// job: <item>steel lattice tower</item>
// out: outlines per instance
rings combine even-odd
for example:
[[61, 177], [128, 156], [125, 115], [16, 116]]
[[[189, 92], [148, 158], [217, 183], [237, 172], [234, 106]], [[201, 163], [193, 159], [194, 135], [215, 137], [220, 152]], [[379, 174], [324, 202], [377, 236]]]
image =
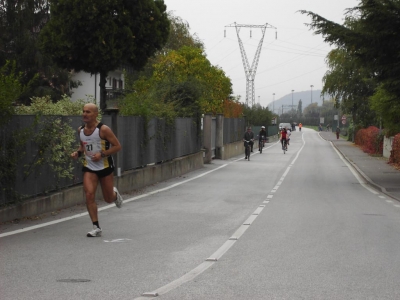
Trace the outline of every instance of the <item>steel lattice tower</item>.
[[[263, 25], [248, 25], [239, 24], [233, 23], [224, 27], [235, 27], [240, 48], [242, 59], [243, 64], [246, 77], [246, 105], [249, 106], [249, 98], [253, 107], [255, 104], [255, 89], [254, 82], [257, 68], [264, 38], [265, 32], [267, 28], [272, 28], [276, 29], [277, 28], [267, 23]], [[240, 30], [242, 27], [253, 28], [260, 28], [262, 32], [262, 36], [257, 48], [254, 59], [251, 66], [250, 65], [244, 48], [243, 43], [239, 35]]]

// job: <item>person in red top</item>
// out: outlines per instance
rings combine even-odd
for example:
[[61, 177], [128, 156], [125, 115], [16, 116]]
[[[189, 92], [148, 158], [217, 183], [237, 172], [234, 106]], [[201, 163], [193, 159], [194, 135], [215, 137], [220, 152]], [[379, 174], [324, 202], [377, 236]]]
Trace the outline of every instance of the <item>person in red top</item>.
[[281, 139], [282, 149], [284, 148], [284, 142], [286, 146], [286, 150], [287, 148], [287, 130], [286, 128], [282, 128], [280, 135], [281, 133], [280, 141]]

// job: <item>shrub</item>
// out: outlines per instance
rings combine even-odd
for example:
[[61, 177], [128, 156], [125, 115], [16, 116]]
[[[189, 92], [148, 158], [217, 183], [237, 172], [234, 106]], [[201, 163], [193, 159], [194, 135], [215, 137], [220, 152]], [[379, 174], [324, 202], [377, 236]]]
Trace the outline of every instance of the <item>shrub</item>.
[[[0, 190], [7, 196], [9, 204], [10, 203], [24, 197], [24, 195], [17, 195], [13, 188], [15, 184], [17, 170], [21, 173], [23, 180], [30, 178], [43, 170], [43, 166], [49, 166], [56, 180], [56, 186], [49, 187], [50, 190], [57, 187], [62, 178], [73, 179], [73, 165], [70, 155], [77, 148], [76, 137], [76, 129], [72, 128], [67, 118], [62, 118], [62, 116], [75, 115], [81, 115], [83, 106], [87, 101], [82, 100], [75, 102], [71, 102], [70, 98], [64, 95], [61, 101], [54, 103], [52, 102], [49, 96], [45, 97], [34, 97], [30, 106], [23, 105], [15, 107], [14, 113], [18, 115], [35, 115], [34, 123], [28, 127], [14, 131], [13, 136], [9, 136], [5, 134], [6, 126], [11, 126], [10, 122], [6, 123], [3, 128], [0, 126], [0, 136], [2, 140], [0, 147], [0, 165], [7, 166], [0, 171]], [[28, 143], [32, 143], [36, 145], [34, 153], [26, 153], [25, 149]], [[25, 162], [20, 171], [19, 169], [21, 160]]]
[[374, 126], [370, 126], [369, 128], [363, 129], [358, 130], [355, 136], [355, 144], [360, 146], [364, 152], [368, 153], [369, 154], [378, 154], [382, 155], [383, 153], [383, 135], [378, 128]]

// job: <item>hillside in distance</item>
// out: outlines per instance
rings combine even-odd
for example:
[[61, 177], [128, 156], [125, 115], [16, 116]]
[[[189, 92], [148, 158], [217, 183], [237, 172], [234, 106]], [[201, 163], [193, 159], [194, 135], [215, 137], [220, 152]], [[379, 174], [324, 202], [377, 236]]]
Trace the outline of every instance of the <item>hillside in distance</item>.
[[[318, 106], [322, 106], [323, 100], [329, 100], [330, 98], [326, 93], [323, 97], [321, 94], [321, 90], [316, 90], [312, 91], [308, 90], [310, 91], [293, 92], [293, 104], [296, 110], [301, 99], [302, 101], [302, 107], [303, 109], [312, 103], [318, 103]], [[274, 110], [276, 114], [282, 114], [282, 104], [284, 112], [289, 110], [292, 108], [288, 106], [292, 104], [292, 93], [290, 93], [278, 99], [277, 99], [269, 104], [268, 107], [271, 111]]]

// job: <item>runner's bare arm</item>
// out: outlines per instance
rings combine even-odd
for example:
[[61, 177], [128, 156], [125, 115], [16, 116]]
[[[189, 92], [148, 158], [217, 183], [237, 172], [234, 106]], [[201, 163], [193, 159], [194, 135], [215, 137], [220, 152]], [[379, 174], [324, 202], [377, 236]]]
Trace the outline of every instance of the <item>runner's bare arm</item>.
[[[73, 154], [72, 152], [70, 156], [72, 157], [70, 158], [76, 159], [80, 156], [84, 154], [84, 149], [82, 143], [80, 142], [78, 150], [73, 152]], [[79, 127], [78, 130], [78, 135], [79, 135], [81, 127]]]
[[101, 138], [106, 140], [110, 143], [112, 147], [111, 147], [107, 150], [103, 151], [104, 155], [109, 156], [114, 154], [121, 150], [122, 147], [119, 141], [113, 132], [108, 126], [104, 125], [101, 128], [100, 132], [100, 136]]

